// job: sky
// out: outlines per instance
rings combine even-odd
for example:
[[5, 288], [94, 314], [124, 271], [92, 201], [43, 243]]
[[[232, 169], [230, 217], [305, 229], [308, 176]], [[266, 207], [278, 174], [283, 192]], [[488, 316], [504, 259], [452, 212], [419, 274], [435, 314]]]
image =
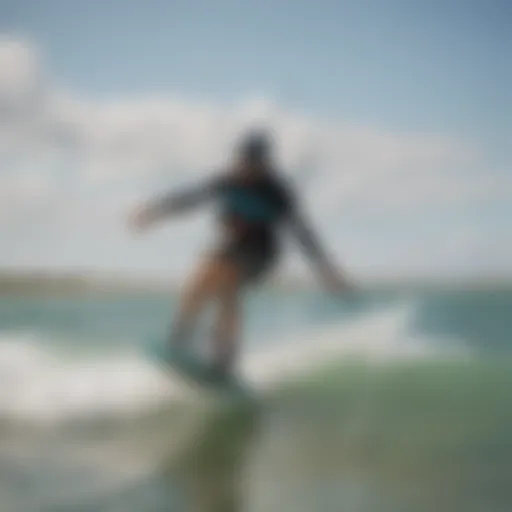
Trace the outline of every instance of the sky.
[[[292, 181], [330, 254], [356, 278], [391, 276], [451, 277], [512, 276], [512, 59], [512, 6], [507, 0], [376, 0], [330, 1], [262, 0], [255, 2], [228, 0], [207, 1], [65, 0], [0, 0], [0, 269], [42, 269], [182, 276], [214, 240], [214, 218], [208, 208], [178, 219], [141, 238], [126, 230], [126, 213], [139, 202], [154, 194], [194, 184], [230, 160], [230, 149], [244, 130], [252, 126], [268, 126], [276, 136], [279, 164]], [[283, 272], [308, 272], [308, 266], [291, 240], [287, 240]]]

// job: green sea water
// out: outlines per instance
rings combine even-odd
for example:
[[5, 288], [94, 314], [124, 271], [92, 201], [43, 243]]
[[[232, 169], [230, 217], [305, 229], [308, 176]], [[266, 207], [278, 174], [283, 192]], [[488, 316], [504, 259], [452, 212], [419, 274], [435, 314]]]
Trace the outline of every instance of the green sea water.
[[176, 380], [148, 356], [147, 346], [161, 337], [168, 325], [169, 302], [161, 298], [85, 299], [70, 301], [3, 299], [0, 306], [1, 337], [0, 362], [0, 506], [7, 511], [281, 511], [413, 512], [418, 511], [504, 512], [512, 509], [512, 379], [510, 293], [454, 292], [401, 295], [369, 292], [356, 302], [336, 302], [316, 294], [255, 296], [248, 306], [246, 344], [241, 368], [257, 392], [256, 402], [236, 403], [180, 387]]

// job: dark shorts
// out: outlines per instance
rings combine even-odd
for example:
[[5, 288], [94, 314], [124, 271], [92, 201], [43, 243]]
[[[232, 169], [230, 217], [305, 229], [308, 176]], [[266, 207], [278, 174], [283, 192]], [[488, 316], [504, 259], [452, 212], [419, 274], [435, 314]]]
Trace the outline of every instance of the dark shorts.
[[255, 241], [248, 240], [246, 241], [232, 241], [221, 245], [215, 252], [216, 255], [231, 262], [237, 266], [242, 274], [242, 278], [245, 283], [254, 283], [264, 278], [273, 267], [277, 258], [277, 252], [274, 247]]

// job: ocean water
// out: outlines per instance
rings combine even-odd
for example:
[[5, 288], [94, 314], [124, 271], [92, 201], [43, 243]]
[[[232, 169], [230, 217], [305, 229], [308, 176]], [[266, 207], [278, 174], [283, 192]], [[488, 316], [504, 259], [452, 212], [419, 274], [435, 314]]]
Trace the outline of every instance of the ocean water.
[[[240, 370], [255, 391], [256, 401], [239, 404], [187, 388], [152, 357], [152, 346], [164, 341], [176, 304], [176, 297], [132, 296], [109, 298], [0, 298], [0, 510], [8, 512], [132, 512], [147, 511], [354, 512], [510, 512], [512, 506], [512, 291], [366, 291], [352, 299], [334, 299], [319, 292], [290, 293], [261, 291], [248, 298], [244, 311], [245, 323]], [[197, 347], [206, 346], [214, 311], [205, 313], [196, 336]]]

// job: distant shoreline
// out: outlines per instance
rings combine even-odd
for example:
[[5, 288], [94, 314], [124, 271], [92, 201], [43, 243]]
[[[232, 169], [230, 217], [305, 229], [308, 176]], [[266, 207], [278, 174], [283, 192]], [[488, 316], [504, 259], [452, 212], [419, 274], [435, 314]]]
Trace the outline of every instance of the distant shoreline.
[[[0, 275], [0, 297], [11, 297], [15, 296], [28, 297], [42, 296], [47, 297], [61, 297], [149, 295], [172, 295], [179, 291], [181, 285], [169, 277], [155, 278], [129, 278], [125, 276], [92, 275], [76, 273], [37, 272], [3, 271]], [[483, 278], [461, 281], [449, 280], [401, 279], [367, 279], [360, 283], [360, 290], [392, 291], [439, 290], [453, 289], [451, 290], [483, 291], [512, 290], [512, 279]], [[298, 292], [320, 289], [320, 285], [313, 281], [290, 278], [278, 278], [268, 282], [263, 288], [276, 292]]]

